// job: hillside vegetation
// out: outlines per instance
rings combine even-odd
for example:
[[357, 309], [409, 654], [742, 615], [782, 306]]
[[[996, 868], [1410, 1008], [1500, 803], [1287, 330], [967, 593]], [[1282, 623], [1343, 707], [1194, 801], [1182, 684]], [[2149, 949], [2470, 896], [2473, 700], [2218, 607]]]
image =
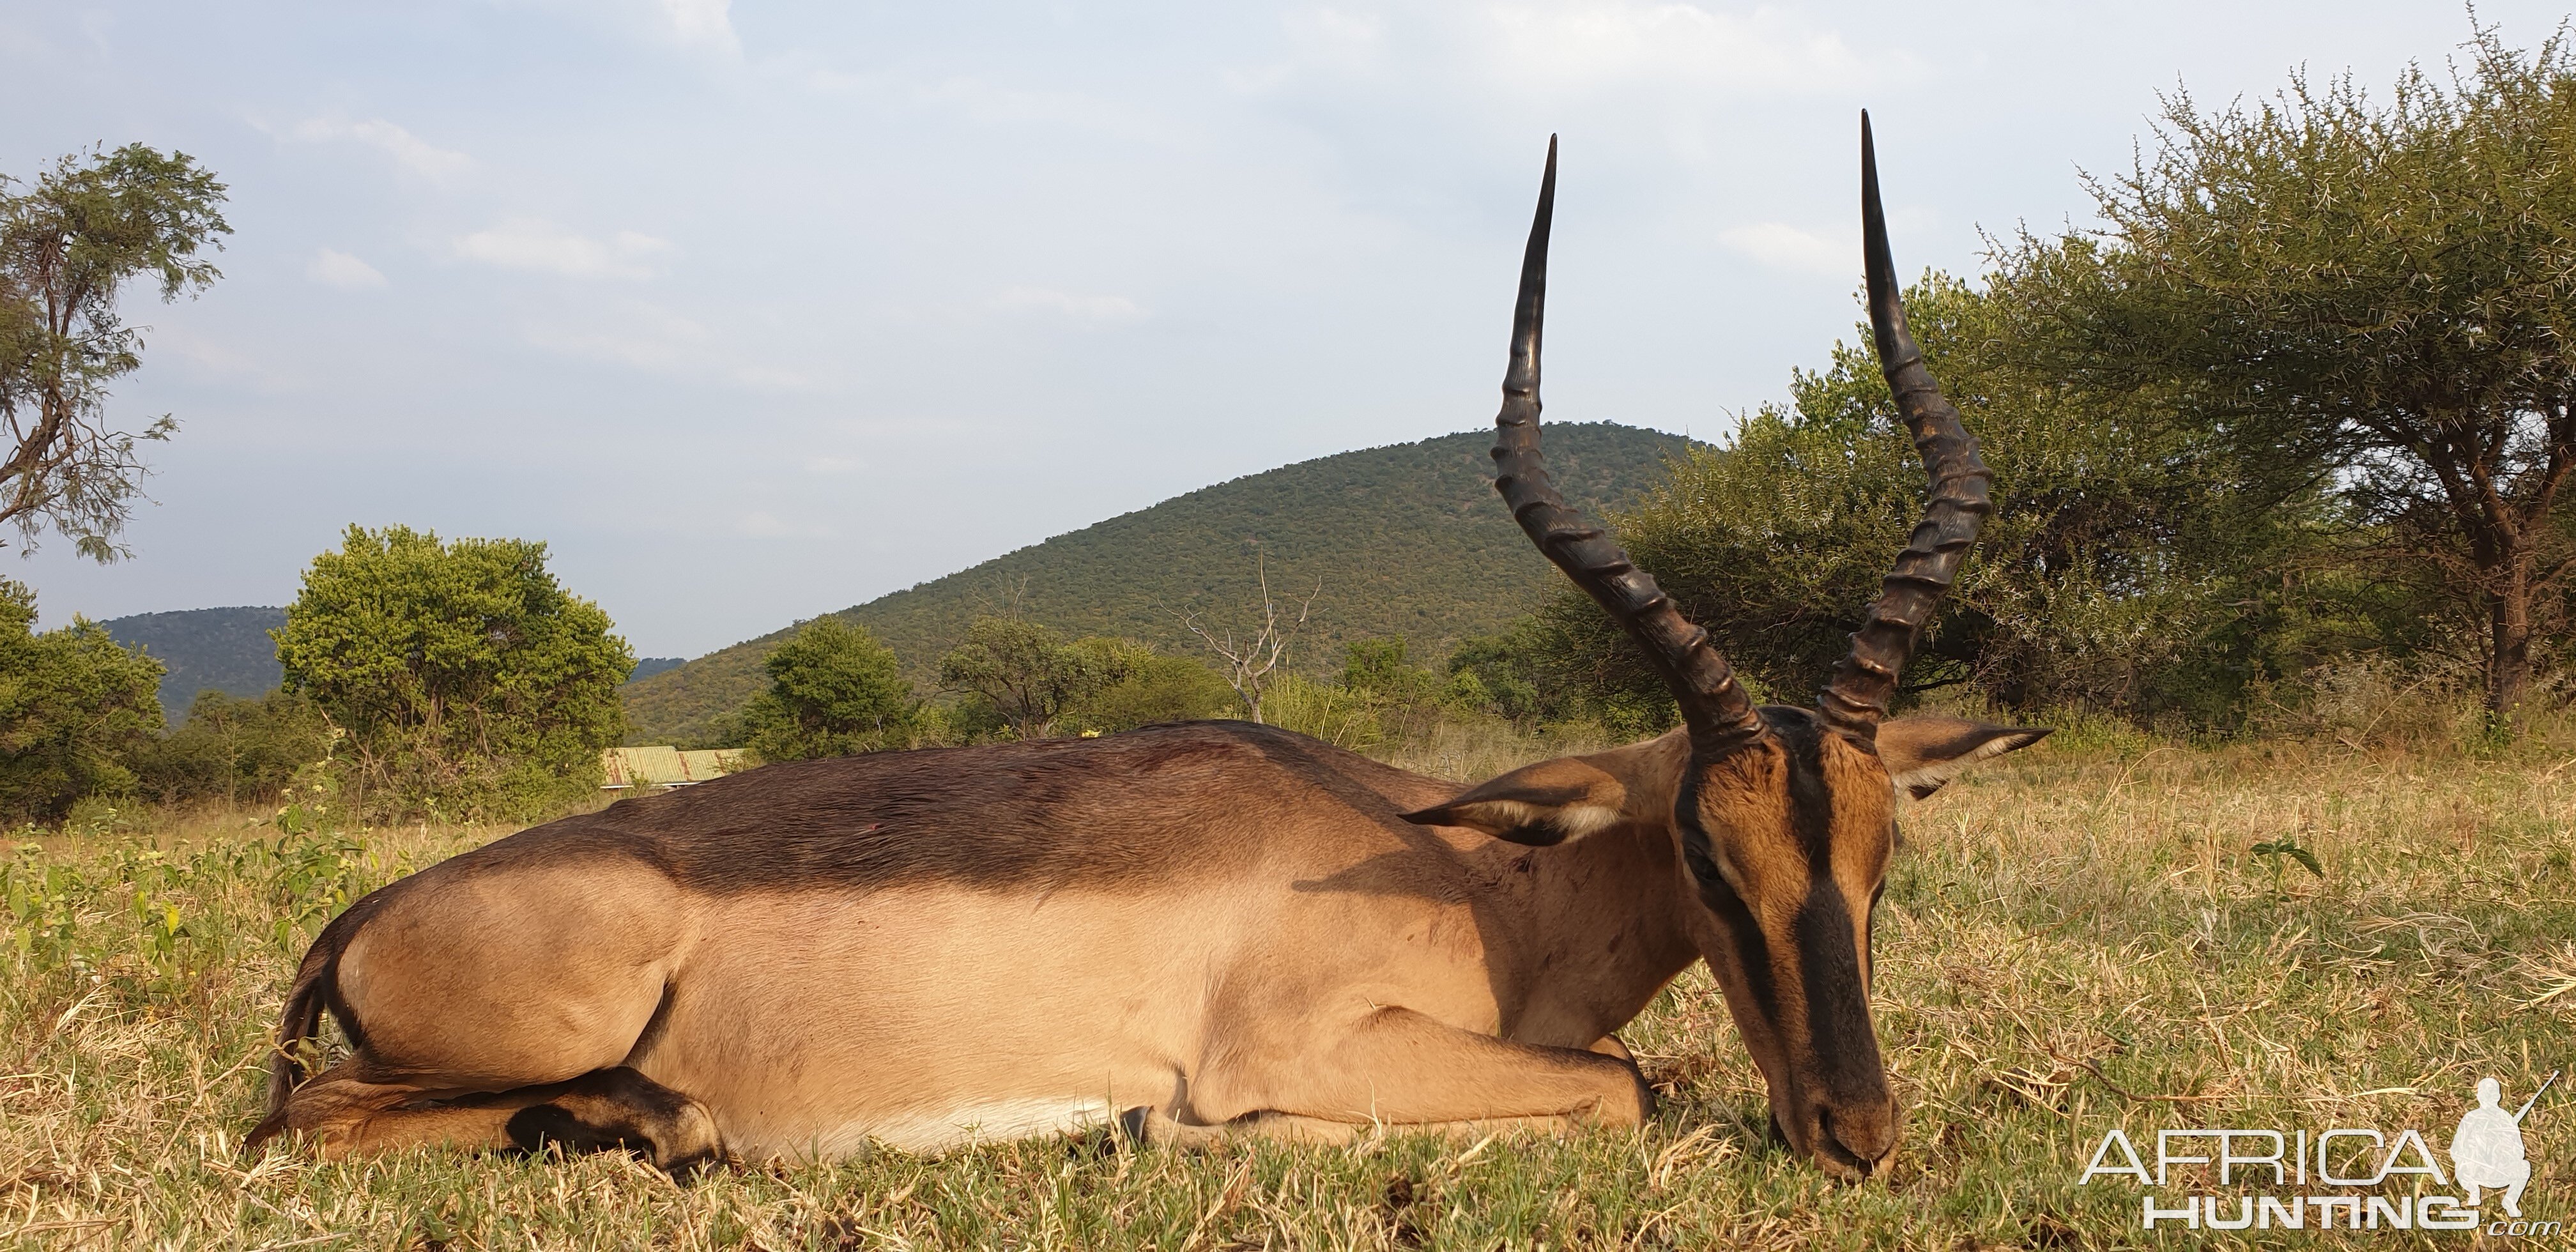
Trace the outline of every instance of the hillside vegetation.
[[126, 647], [140, 646], [166, 667], [157, 695], [170, 723], [179, 722], [198, 693], [213, 689], [236, 697], [255, 698], [277, 687], [283, 675], [270, 631], [285, 625], [285, 611], [279, 607], [224, 607], [133, 615], [101, 622], [111, 637]]
[[[1011, 609], [1069, 635], [1122, 635], [1182, 653], [1194, 648], [1178, 614], [1198, 611], [1214, 624], [1241, 623], [1257, 598], [1256, 559], [1266, 567], [1274, 597], [1293, 603], [1314, 592], [1314, 621], [1301, 638], [1300, 655], [1317, 666], [1338, 660], [1345, 641], [1403, 636], [1419, 656], [1438, 656], [1459, 639], [1497, 631], [1536, 605], [1550, 587], [1550, 568], [1515, 527], [1491, 486], [1490, 431], [1476, 431], [1306, 461], [1201, 489], [842, 611], [894, 649], [909, 678], [932, 686], [939, 656], [961, 642], [974, 615]], [[764, 683], [760, 661], [789, 631], [784, 628], [626, 685], [631, 743], [692, 743], [707, 736], [715, 719], [744, 707]], [[1567, 498], [1596, 513], [1629, 502], [1665, 474], [1665, 459], [1688, 446], [1682, 438], [1612, 423], [1550, 424], [1545, 438], [1550, 464]]]

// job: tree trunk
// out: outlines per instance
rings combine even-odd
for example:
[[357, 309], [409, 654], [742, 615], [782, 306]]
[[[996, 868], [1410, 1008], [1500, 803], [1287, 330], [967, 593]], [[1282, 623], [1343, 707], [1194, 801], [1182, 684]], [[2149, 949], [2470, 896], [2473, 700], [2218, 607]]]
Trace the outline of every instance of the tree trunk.
[[2527, 554], [2515, 553], [2504, 562], [2491, 602], [2491, 644], [2487, 678], [2486, 703], [2491, 724], [2508, 734], [2519, 735], [2523, 726], [2525, 701], [2530, 678], [2531, 611], [2530, 564]]

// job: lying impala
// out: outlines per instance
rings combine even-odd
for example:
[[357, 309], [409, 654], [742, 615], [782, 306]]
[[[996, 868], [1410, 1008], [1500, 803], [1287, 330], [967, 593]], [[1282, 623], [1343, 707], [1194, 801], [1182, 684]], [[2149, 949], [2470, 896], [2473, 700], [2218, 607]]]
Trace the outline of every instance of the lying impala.
[[[1898, 1117], [1869, 1017], [1871, 916], [1893, 848], [1895, 791], [1926, 795], [1970, 761], [2026, 745], [2048, 732], [1937, 718], [1884, 719], [1900, 667], [1988, 512], [1988, 472], [1910, 340], [1888, 251], [1864, 116], [1863, 192], [1868, 298], [1879, 356], [1931, 475], [1929, 510], [1814, 709], [1753, 705], [1718, 652], [1604, 533], [1564, 506], [1540, 459], [1538, 378], [1545, 265], [1555, 177], [1553, 142], [1524, 262], [1496, 449], [1499, 491], [1536, 545], [1622, 624], [1671, 687], [1684, 727], [1626, 748], [1538, 763], [1464, 790], [1274, 728], [1231, 721], [1164, 726], [1111, 736], [786, 763], [523, 831], [372, 892], [327, 926], [303, 959], [284, 1009], [266, 1116], [249, 1143], [294, 1130], [328, 1155], [422, 1145], [629, 1148], [681, 1172], [726, 1155], [808, 1157], [1044, 1134], [1114, 1119], [1144, 1138], [1186, 1143], [1238, 1132], [1337, 1141], [1379, 1126], [1441, 1130], [1634, 1124], [1651, 1114], [1652, 1095], [1614, 1034], [1695, 958], [1706, 958], [1768, 1087], [1775, 1124], [1794, 1147], [1843, 1177], [1883, 1169], [1898, 1141]], [[353, 1046], [350, 1057], [307, 1079], [301, 1059], [327, 1011]]]

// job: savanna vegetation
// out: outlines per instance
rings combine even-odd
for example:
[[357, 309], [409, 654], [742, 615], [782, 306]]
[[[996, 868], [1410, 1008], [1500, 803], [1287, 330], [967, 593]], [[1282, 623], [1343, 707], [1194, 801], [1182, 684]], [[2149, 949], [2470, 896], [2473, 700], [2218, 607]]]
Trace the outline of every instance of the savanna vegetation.
[[[1347, 641], [1404, 635], [1439, 655], [1454, 641], [1496, 632], [1543, 600], [1553, 573], [1521, 536], [1491, 491], [1490, 435], [1473, 431], [1420, 442], [1337, 454], [1206, 487], [838, 613], [895, 651], [909, 680], [926, 689], [939, 687], [939, 664], [981, 616], [1020, 617], [1071, 638], [1125, 638], [1172, 656], [1206, 656], [1186, 621], [1244, 636], [1258, 629], [1261, 570], [1290, 609], [1311, 590], [1315, 609], [1303, 659], [1326, 665]], [[793, 631], [783, 629], [635, 682], [625, 693], [634, 742], [716, 746], [727, 738], [722, 720], [741, 711], [768, 682], [763, 658]], [[1687, 445], [1675, 436], [1605, 422], [1551, 425], [1548, 451], [1569, 499], [1595, 510], [1632, 501], [1661, 476], [1664, 460]]]
[[[1248, 1146], [1208, 1152], [1122, 1150], [1106, 1139], [1043, 1140], [922, 1158], [887, 1152], [843, 1164], [723, 1170], [683, 1187], [616, 1153], [563, 1161], [418, 1152], [330, 1165], [283, 1153], [241, 1160], [280, 990], [314, 929], [366, 889], [510, 829], [438, 824], [365, 829], [300, 807], [82, 827], [23, 839], [0, 873], [0, 1049], [0, 1247], [421, 1249], [1328, 1248], [1745, 1248], [2162, 1247], [2179, 1237], [2139, 1231], [2140, 1192], [2121, 1181], [2076, 1182], [2103, 1134], [2195, 1126], [2416, 1127], [2440, 1145], [2480, 1076], [2498, 1076], [2516, 1103], [2565, 1058], [2576, 1009], [2576, 788], [2565, 784], [2576, 735], [2551, 724], [2492, 757], [2465, 757], [2447, 740], [2352, 749], [2327, 741], [2196, 749], [2091, 722], [1950, 786], [1906, 817], [1907, 840], [1878, 913], [1876, 1018], [1908, 1125], [1894, 1174], [1882, 1183], [1841, 1187], [1767, 1141], [1763, 1087], [1704, 972], [1686, 974], [1624, 1033], [1665, 1102], [1643, 1131], [1461, 1143], [1392, 1135], [1349, 1149]], [[2576, 1120], [2553, 1098], [2525, 1122], [2534, 1175], [2525, 1211], [2576, 1185]], [[1470, 759], [1428, 747], [1392, 753], [1399, 762], [1488, 772], [1565, 746], [1488, 734]], [[2380, 1230], [2370, 1247], [2432, 1248], [2457, 1236]], [[2323, 872], [2253, 849], [2282, 843], [2306, 851]]]
[[[2178, 95], [2132, 171], [2100, 181], [2102, 232], [1998, 238], [1987, 274], [1927, 274], [1907, 291], [1916, 335], [1995, 469], [1998, 512], [1907, 675], [1911, 704], [2065, 728], [1912, 809], [1876, 925], [1876, 1020], [1909, 1126], [1892, 1178], [1837, 1187], [1764, 1134], [1764, 1089], [1704, 971], [1684, 976], [1624, 1033], [1666, 1104], [1641, 1132], [1460, 1143], [1387, 1135], [1346, 1151], [1264, 1145], [1185, 1154], [1078, 1139], [720, 1172], [684, 1188], [616, 1154], [564, 1161], [412, 1154], [348, 1163], [240, 1158], [281, 986], [316, 928], [366, 890], [542, 815], [594, 805], [598, 750], [628, 732], [782, 760], [1248, 715], [1460, 781], [1661, 730], [1673, 706], [1590, 602], [1551, 585], [1481, 477], [1483, 433], [1326, 459], [1203, 491], [640, 681], [606, 614], [554, 581], [541, 544], [356, 529], [315, 561], [275, 637], [285, 685], [263, 699], [202, 695], [165, 731], [155, 662], [84, 622], [37, 632], [29, 593], [0, 585], [0, 820], [18, 825], [0, 875], [0, 1247], [770, 1248], [979, 1247], [2147, 1247], [2134, 1187], [2077, 1181], [2102, 1134], [2198, 1126], [2416, 1128], [2439, 1144], [2485, 1075], [2519, 1099], [2576, 1055], [2576, 501], [2576, 365], [2564, 353], [2576, 196], [2576, 48], [2515, 51], [2482, 34], [2453, 78], [2410, 74], [2384, 105], [2340, 81], [2213, 113]], [[1550, 427], [1549, 455], [1765, 697], [1805, 702], [1917, 518], [1923, 481], [1869, 350], [1840, 344], [1716, 447], [1607, 427]], [[2534, 1203], [2576, 1186], [2576, 1105], [2552, 1101], [2525, 1122]], [[1282, 659], [1249, 697], [1230, 647], [1267, 636]], [[2432, 1247], [2440, 1233], [2385, 1230], [2372, 1246]], [[62, 533], [109, 542], [94, 508]]]

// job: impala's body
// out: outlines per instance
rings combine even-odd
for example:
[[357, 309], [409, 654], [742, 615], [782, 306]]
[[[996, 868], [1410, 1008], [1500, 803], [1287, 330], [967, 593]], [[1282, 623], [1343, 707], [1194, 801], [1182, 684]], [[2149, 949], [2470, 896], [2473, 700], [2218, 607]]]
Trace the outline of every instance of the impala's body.
[[[727, 1147], [751, 1155], [846, 1152], [874, 1138], [912, 1149], [1098, 1123], [1139, 1108], [1178, 1125], [1216, 1125], [1265, 1111], [1361, 1125], [1404, 1093], [1375, 1091], [1364, 1075], [1287, 1089], [1388, 1014], [1413, 1014], [1454, 1030], [1570, 1049], [1588, 1046], [1625, 1022], [1695, 954], [1670, 902], [1626, 899], [1622, 884], [1668, 881], [1673, 850], [1632, 829], [1557, 855], [1397, 818], [1458, 790], [1271, 727], [1206, 722], [1118, 736], [781, 765], [524, 832], [421, 873], [353, 910], [364, 922], [337, 961], [341, 1003], [380, 1071], [444, 1073], [468, 1088], [508, 1078], [562, 1081], [621, 1064], [706, 1104]], [[1521, 1114], [1579, 1114], [1607, 1093], [1633, 1118], [1644, 1100], [1620, 1062], [1584, 1053], [1563, 1098]], [[1464, 1093], [1424, 1117], [1399, 1107], [1399, 1120], [1453, 1120], [1479, 1111]]]
[[[1906, 338], [1865, 155], [1872, 312], [1894, 391], [1933, 473], [1931, 509], [1815, 709], [1752, 706], [1717, 652], [1605, 535], [1562, 506], [1537, 451], [1537, 356], [1554, 148], [1524, 271], [1497, 456], [1498, 488], [1539, 548], [1625, 626], [1674, 692], [1684, 726], [1647, 743], [1529, 766], [1465, 790], [1265, 726], [1199, 722], [1113, 736], [782, 764], [525, 831], [408, 877], [352, 905], [312, 945], [289, 996], [267, 1118], [250, 1143], [293, 1129], [331, 1153], [415, 1144], [629, 1146], [676, 1170], [720, 1156], [832, 1156], [878, 1141], [917, 1149], [1115, 1121], [1146, 1137], [1178, 1141], [1242, 1132], [1339, 1140], [1376, 1124], [1453, 1130], [1638, 1122], [1653, 1099], [1613, 1033], [1695, 958], [1709, 961], [1792, 1145], [1844, 1176], [1876, 1171], [1894, 1150], [1899, 1122], [1868, 1015], [1872, 911], [1893, 853], [1897, 794], [1926, 795], [1963, 766], [2046, 734], [1944, 718], [1884, 720], [1897, 670], [1985, 512], [1984, 468]], [[328, 1013], [352, 1042], [352, 1056], [306, 1081], [299, 1053]]]

